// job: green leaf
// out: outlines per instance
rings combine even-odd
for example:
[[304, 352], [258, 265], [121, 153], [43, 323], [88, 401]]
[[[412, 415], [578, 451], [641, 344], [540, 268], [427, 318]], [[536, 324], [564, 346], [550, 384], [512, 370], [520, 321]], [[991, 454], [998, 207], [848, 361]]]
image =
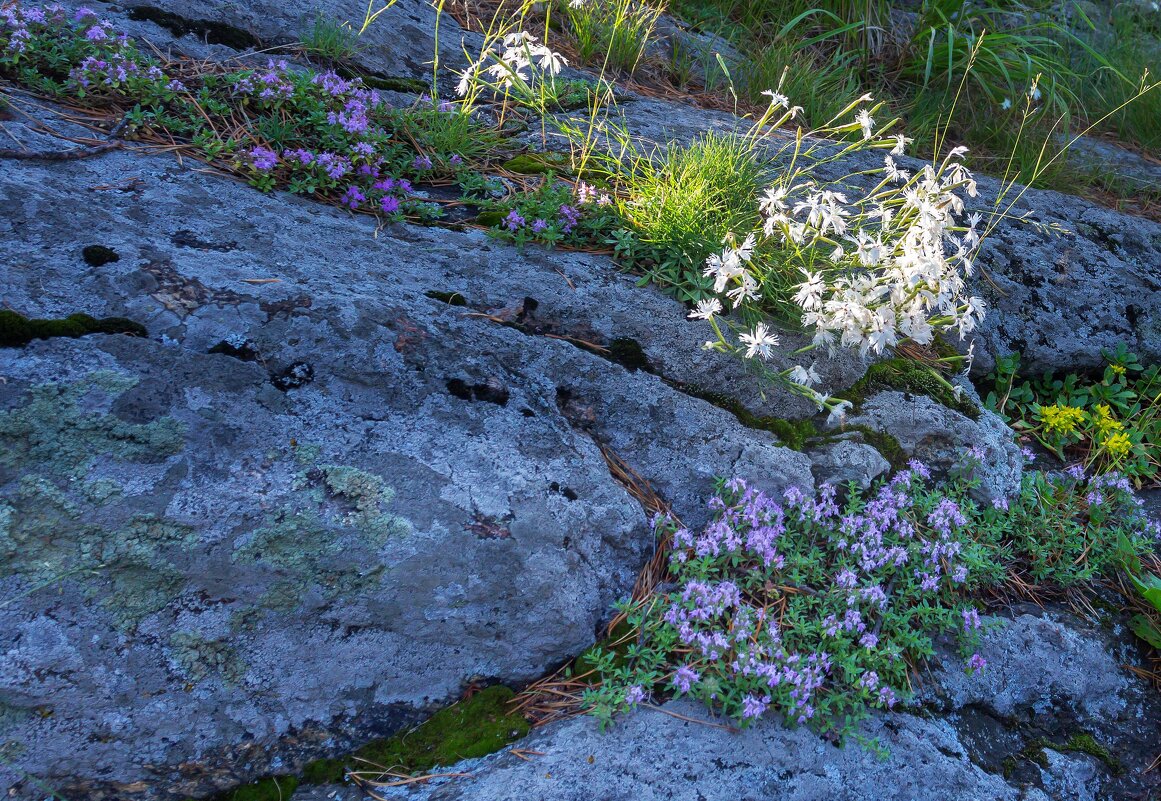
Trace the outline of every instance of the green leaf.
[[1155, 648], [1161, 650], [1161, 630], [1156, 623], [1143, 615], [1135, 615], [1130, 621], [1129, 626], [1137, 636]]

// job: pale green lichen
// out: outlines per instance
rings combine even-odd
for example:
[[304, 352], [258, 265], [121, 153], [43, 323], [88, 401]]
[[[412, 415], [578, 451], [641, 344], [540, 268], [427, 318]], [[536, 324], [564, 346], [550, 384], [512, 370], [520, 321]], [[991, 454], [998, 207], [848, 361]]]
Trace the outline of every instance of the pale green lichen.
[[136, 385], [137, 379], [103, 370], [72, 384], [49, 384], [29, 388], [25, 404], [0, 412], [0, 465], [17, 470], [19, 477], [0, 500], [0, 576], [20, 576], [23, 592], [29, 594], [69, 581], [80, 582], [86, 595], [108, 610], [119, 628], [131, 631], [143, 617], [160, 609], [180, 591], [184, 580], [169, 559], [171, 553], [187, 549], [198, 539], [191, 528], [147, 514], [126, 514], [108, 504], [124, 492], [111, 478], [85, 480], [92, 466], [100, 462], [156, 463], [182, 450], [183, 429], [176, 420], [165, 418], [145, 424], [130, 423], [97, 409]]
[[278, 575], [263, 595], [262, 604], [267, 609], [288, 610], [296, 608], [312, 588], [327, 600], [359, 593], [376, 586], [384, 569], [373, 557], [391, 537], [403, 535], [410, 531], [407, 522], [387, 510], [395, 494], [381, 477], [353, 467], [337, 465], [325, 465], [299, 475], [299, 486], [303, 490], [304, 508], [285, 508], [251, 535], [233, 554], [233, 562], [241, 564], [261, 564], [274, 568]]
[[151, 462], [179, 452], [183, 446], [183, 425], [169, 417], [141, 424], [130, 423], [110, 414], [86, 410], [81, 403], [91, 393], [102, 393], [109, 396], [119, 395], [136, 385], [136, 379], [108, 371], [99, 371], [78, 382], [70, 384], [47, 384], [33, 387], [29, 390], [27, 403], [15, 409], [0, 412], [0, 465], [27, 469], [33, 466], [42, 473], [71, 477], [82, 477], [97, 458], [112, 458], [135, 462]]
[[183, 632], [172, 634], [169, 644], [172, 657], [179, 666], [184, 676], [192, 683], [197, 683], [213, 675], [221, 677], [227, 683], [238, 684], [246, 673], [246, 664], [226, 639], [207, 639], [197, 632]]

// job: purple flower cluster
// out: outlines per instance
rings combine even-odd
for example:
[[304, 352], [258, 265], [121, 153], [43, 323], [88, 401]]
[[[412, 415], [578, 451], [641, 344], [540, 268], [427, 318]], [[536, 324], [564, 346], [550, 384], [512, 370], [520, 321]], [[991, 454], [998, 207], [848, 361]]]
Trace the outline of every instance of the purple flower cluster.
[[275, 61], [271, 59], [264, 70], [257, 70], [242, 75], [235, 83], [235, 90], [240, 94], [248, 96], [270, 103], [290, 99], [294, 94], [294, 85], [291, 79], [289, 62], [282, 60]]
[[[883, 709], [898, 703], [897, 683], [906, 681], [905, 653], [913, 633], [897, 629], [930, 609], [941, 627], [951, 627], [952, 616], [961, 617], [965, 637], [974, 637], [981, 626], [977, 611], [950, 605], [969, 570], [960, 560], [967, 514], [953, 498], [927, 495], [923, 482], [931, 472], [916, 461], [864, 501], [839, 510], [834, 486], [824, 485], [813, 497], [792, 486], [777, 498], [734, 478], [708, 503], [714, 518], [698, 533], [660, 518], [654, 522], [672, 535], [671, 567], [680, 588], [667, 596], [658, 621], [672, 633], [682, 660], [670, 683], [682, 693], [699, 692], [698, 687], [737, 687], [741, 691], [732, 713], [744, 722], [772, 707], [802, 724], [812, 720], [825, 705], [821, 699], [852, 693]], [[778, 606], [794, 598], [794, 614]], [[838, 654], [844, 667], [836, 671]]]

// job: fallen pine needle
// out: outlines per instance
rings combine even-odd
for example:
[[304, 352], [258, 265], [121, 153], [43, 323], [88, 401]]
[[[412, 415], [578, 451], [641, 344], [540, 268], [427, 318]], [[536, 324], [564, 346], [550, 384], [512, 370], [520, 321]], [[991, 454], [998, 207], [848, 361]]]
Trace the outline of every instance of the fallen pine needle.
[[720, 729], [734, 733], [741, 731], [735, 727], [723, 724], [716, 723], [680, 714], [655, 705], [642, 703], [641, 707], [653, 710], [681, 720]]
[[281, 282], [282, 279], [274, 278], [265, 278], [263, 279], [255, 278], [249, 279], [241, 279], [242, 282], [253, 285], [258, 285]]

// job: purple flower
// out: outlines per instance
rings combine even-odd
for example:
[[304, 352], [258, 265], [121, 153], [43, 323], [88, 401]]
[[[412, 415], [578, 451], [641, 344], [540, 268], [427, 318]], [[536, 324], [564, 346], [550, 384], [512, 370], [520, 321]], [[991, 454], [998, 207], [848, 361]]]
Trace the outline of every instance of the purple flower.
[[1074, 464], [1065, 471], [1068, 476], [1076, 480], [1082, 480], [1085, 476], [1085, 470], [1082, 464]]
[[761, 716], [766, 710], [770, 701], [770, 697], [759, 698], [753, 695], [748, 695], [743, 698], [743, 704], [742, 719], [755, 719]]
[[422, 155], [416, 156], [412, 163], [413, 169], [420, 170], [430, 170], [432, 167], [432, 160], [426, 155]]
[[688, 693], [693, 685], [700, 680], [700, 674], [695, 670], [686, 665], [682, 665], [675, 673], [672, 681], [674, 686], [682, 693]]
[[351, 185], [345, 192], [341, 199], [342, 203], [352, 209], [357, 209], [362, 203], [366, 201], [366, 196], [359, 187]]
[[255, 169], [261, 172], [267, 172], [277, 166], [278, 161], [278, 157], [276, 153], [268, 148], [260, 146], [255, 146], [249, 153], [252, 165]]
[[1021, 454], [1026, 462], [1031, 462], [1035, 461], [1035, 453], [1027, 446], [1021, 446]]
[[632, 685], [625, 691], [625, 702], [631, 706], [635, 706], [645, 700], [647, 695], [644, 689], [639, 685]]
[[986, 666], [987, 660], [978, 653], [973, 653], [968, 662], [969, 669], [973, 671], [982, 671]]
[[969, 633], [980, 628], [982, 624], [977, 610], [973, 608], [965, 608], [962, 612], [963, 622], [963, 626], [965, 633]]
[[1086, 502], [1091, 507], [1101, 505], [1105, 499], [1103, 494], [1096, 490], [1091, 490], [1086, 496]]
[[458, 154], [452, 154], [449, 159], [449, 164], [452, 166], [460, 166], [463, 162], [463, 158]]
[[516, 209], [512, 209], [509, 214], [505, 217], [504, 224], [510, 231], [515, 232], [525, 224], [525, 220], [523, 216], [520, 215]]
[[392, 196], [388, 195], [381, 199], [380, 204], [382, 211], [386, 214], [390, 215], [396, 213], [400, 207], [400, 203], [398, 199]]
[[106, 40], [108, 36], [104, 29], [99, 25], [95, 25], [86, 31], [85, 35], [88, 40], [96, 42]]
[[297, 149], [284, 151], [283, 157], [287, 159], [294, 159], [298, 161], [301, 166], [306, 166], [312, 163], [315, 159], [314, 154], [307, 150], [300, 148]]
[[543, 219], [538, 218], [531, 224], [531, 229], [534, 233], [538, 234], [542, 233], [548, 229], [548, 223]]
[[98, 16], [90, 8], [82, 6], [77, 8], [73, 17], [74, 21], [80, 22], [90, 18], [95, 18]]
[[1009, 502], [1007, 498], [1002, 496], [1000, 496], [993, 499], [991, 503], [993, 507], [998, 510], [1005, 511], [1009, 511]]
[[563, 224], [561, 229], [565, 234], [570, 233], [579, 222], [580, 216], [577, 209], [569, 205], [565, 204], [560, 207], [559, 212], [559, 218]]

